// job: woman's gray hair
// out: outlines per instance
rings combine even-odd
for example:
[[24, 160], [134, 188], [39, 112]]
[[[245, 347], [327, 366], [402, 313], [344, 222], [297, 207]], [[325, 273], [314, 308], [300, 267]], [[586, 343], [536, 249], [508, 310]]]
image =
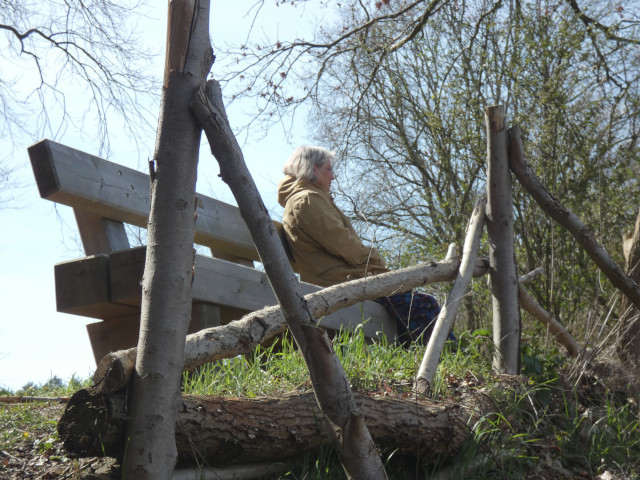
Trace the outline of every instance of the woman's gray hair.
[[316, 177], [314, 171], [316, 167], [321, 168], [328, 160], [333, 166], [333, 159], [336, 153], [322, 147], [305, 145], [296, 148], [284, 165], [283, 170], [284, 174], [294, 177], [299, 180], [315, 181]]

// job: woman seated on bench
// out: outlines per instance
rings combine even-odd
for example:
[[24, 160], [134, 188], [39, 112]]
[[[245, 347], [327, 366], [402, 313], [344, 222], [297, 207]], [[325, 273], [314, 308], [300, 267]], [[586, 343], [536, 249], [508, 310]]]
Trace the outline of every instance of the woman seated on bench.
[[[330, 194], [331, 183], [335, 178], [332, 168], [334, 153], [321, 147], [311, 146], [301, 146], [295, 150], [285, 164], [283, 170], [285, 176], [278, 186], [278, 201], [284, 208], [283, 226], [292, 255], [299, 269], [302, 281], [322, 286], [328, 286], [389, 271], [384, 260], [374, 247], [364, 245], [349, 220], [335, 204]], [[435, 298], [427, 294], [409, 291], [374, 300], [383, 305], [397, 321], [398, 339], [406, 348], [413, 341], [427, 343], [440, 308]]]

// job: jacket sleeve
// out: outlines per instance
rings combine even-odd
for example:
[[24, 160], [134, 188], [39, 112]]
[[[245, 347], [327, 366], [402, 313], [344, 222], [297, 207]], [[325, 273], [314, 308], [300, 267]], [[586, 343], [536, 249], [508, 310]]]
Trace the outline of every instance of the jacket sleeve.
[[367, 264], [385, 266], [384, 260], [373, 246], [365, 246], [350, 224], [345, 226], [345, 221], [333, 203], [328, 199], [317, 193], [310, 193], [296, 203], [295, 214], [297, 224], [305, 233], [331, 254], [343, 259], [347, 263], [351, 265], [362, 265]]

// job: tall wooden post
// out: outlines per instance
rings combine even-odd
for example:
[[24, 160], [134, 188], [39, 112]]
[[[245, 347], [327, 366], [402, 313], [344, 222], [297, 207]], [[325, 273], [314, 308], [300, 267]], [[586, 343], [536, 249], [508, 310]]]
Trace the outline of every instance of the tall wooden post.
[[175, 440], [176, 406], [179, 400], [185, 340], [191, 312], [191, 287], [193, 279], [194, 259], [193, 241], [195, 229], [196, 198], [195, 190], [201, 128], [190, 108], [190, 100], [207, 75], [213, 62], [213, 54], [209, 37], [209, 0], [169, 0], [169, 6], [165, 71], [154, 160], [151, 166], [151, 203], [148, 224], [148, 243], [142, 289], [140, 331], [135, 369], [131, 390], [127, 426], [127, 448], [123, 464], [123, 478], [145, 480], [171, 479], [177, 459]]
[[485, 114], [487, 133], [487, 195], [486, 218], [490, 258], [490, 279], [493, 309], [493, 335], [495, 347], [493, 365], [497, 373], [518, 374], [520, 370], [520, 341], [521, 321], [518, 297], [518, 279], [515, 258], [513, 220], [513, 207], [511, 177], [508, 160], [507, 135], [504, 118], [504, 106], [500, 105], [486, 108]]

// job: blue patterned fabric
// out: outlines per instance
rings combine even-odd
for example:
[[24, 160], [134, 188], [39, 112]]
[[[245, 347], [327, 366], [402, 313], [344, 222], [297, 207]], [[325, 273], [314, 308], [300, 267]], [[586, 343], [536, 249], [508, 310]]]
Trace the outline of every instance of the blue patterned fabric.
[[384, 306], [387, 310], [396, 320], [398, 335], [398, 342], [402, 344], [407, 349], [412, 342], [417, 342], [423, 345], [427, 345], [435, 324], [435, 320], [441, 309], [436, 299], [432, 296], [425, 293], [409, 291], [386, 297], [380, 297], [374, 301]]

